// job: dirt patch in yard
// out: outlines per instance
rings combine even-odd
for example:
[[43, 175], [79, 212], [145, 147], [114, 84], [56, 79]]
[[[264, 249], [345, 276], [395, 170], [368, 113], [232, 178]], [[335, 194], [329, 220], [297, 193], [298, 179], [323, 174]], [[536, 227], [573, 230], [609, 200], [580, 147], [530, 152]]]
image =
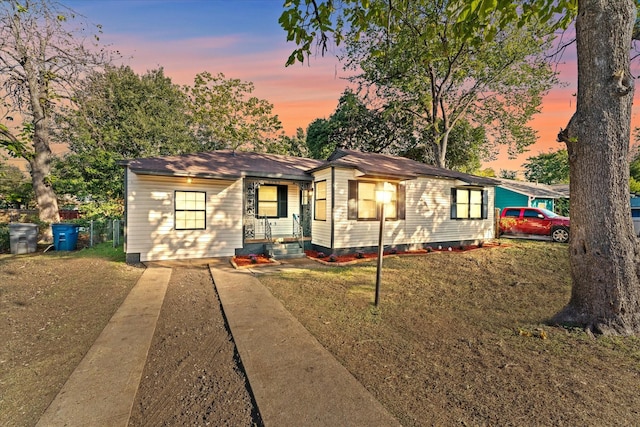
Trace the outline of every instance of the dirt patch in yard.
[[[287, 308], [405, 427], [431, 425], [532, 425], [635, 426], [640, 418], [640, 338], [591, 338], [581, 331], [549, 326], [544, 322], [567, 302], [570, 292], [567, 245], [509, 240], [509, 245], [468, 251], [439, 252], [418, 256], [384, 258], [380, 308], [373, 307], [376, 260], [342, 267], [322, 265], [309, 261], [295, 268], [263, 267], [255, 270], [261, 280]], [[143, 269], [98, 259], [38, 255], [0, 258], [0, 341], [0, 387], [0, 426], [33, 426], [136, 282]], [[131, 425], [212, 425], [249, 426], [261, 424], [207, 267], [183, 266], [174, 268], [133, 409]]]
[[[103, 259], [82, 257], [82, 251], [62, 255], [55, 253], [0, 257], [0, 400], [0, 426], [34, 426], [135, 284], [145, 269]], [[252, 426], [261, 424], [230, 334], [226, 326], [209, 271], [205, 266], [174, 267], [134, 406], [130, 426], [171, 425]]]
[[243, 426], [262, 425], [256, 409], [231, 336], [228, 331], [208, 268], [204, 266], [174, 268], [162, 308], [130, 420], [130, 426], [175, 426], [179, 425], [222, 426]]
[[122, 302], [141, 274], [143, 269], [97, 258], [77, 258], [52, 253], [15, 256], [4, 255], [0, 257], [0, 426], [33, 426], [56, 395]]

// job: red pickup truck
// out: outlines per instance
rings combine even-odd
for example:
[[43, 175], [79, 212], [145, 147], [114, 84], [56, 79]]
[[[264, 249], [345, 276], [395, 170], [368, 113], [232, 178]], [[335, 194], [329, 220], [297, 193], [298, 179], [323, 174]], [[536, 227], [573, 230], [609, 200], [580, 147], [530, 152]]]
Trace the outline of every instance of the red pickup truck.
[[539, 236], [550, 236], [554, 242], [566, 243], [569, 239], [570, 219], [556, 214], [546, 209], [529, 207], [507, 207], [502, 210], [500, 220], [500, 234], [528, 236], [534, 235]]

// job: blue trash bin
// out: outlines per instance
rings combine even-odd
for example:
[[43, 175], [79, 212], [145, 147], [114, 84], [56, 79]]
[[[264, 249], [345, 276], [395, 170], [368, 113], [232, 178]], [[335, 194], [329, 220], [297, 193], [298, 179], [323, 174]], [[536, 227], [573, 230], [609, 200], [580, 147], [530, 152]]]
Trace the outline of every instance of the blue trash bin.
[[76, 249], [77, 242], [78, 236], [78, 230], [79, 226], [72, 224], [67, 224], [62, 223], [58, 224], [51, 224], [54, 243], [54, 247], [56, 251], [71, 251]]

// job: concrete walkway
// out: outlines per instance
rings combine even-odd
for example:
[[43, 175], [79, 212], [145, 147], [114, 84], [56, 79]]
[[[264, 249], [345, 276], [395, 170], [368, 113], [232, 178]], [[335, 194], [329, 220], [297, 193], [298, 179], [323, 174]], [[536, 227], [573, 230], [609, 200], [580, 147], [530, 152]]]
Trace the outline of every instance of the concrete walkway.
[[[233, 269], [228, 263], [220, 260], [209, 260], [209, 265], [232, 335], [265, 426], [380, 426], [389, 427], [400, 425], [365, 388], [306, 330], [258, 280], [250, 271]], [[38, 427], [81, 426], [127, 426], [134, 401], [171, 274], [171, 263], [151, 263], [96, 341], [38, 422]], [[296, 263], [292, 262], [277, 269], [296, 268]]]
[[245, 270], [235, 270], [220, 263], [211, 263], [210, 268], [232, 335], [265, 426], [381, 426], [388, 427], [400, 425], [364, 387], [308, 332], [252, 274]]
[[171, 268], [147, 268], [122, 304], [39, 421], [37, 426], [47, 427], [68, 426], [127, 426], [133, 404], [171, 274]]

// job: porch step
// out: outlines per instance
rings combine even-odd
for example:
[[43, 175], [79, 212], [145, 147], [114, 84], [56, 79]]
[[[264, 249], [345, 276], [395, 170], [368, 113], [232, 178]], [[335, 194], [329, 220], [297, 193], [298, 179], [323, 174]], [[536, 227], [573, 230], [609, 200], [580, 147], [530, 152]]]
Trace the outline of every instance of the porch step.
[[301, 258], [306, 256], [303, 250], [300, 246], [298, 242], [286, 242], [284, 243], [271, 243], [265, 244], [265, 249], [268, 255], [276, 259], [297, 258]]

